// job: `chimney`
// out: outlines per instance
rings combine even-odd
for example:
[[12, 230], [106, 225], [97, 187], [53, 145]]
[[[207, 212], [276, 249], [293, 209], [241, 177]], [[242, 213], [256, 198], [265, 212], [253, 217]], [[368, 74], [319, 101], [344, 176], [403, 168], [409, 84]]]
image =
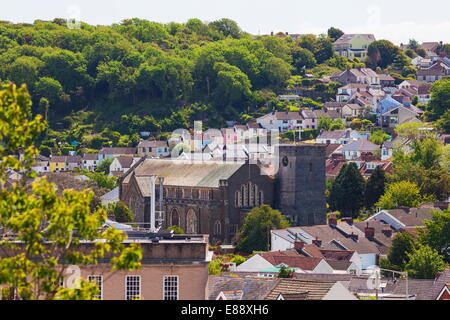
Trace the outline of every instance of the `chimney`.
[[317, 236], [316, 239], [312, 241], [312, 244], [320, 248], [322, 246], [322, 242]]
[[375, 236], [375, 228], [371, 227], [369, 227], [369, 223], [367, 223], [367, 225], [365, 229], [365, 237], [369, 239], [374, 238]]
[[391, 227], [389, 225], [385, 225], [382, 230], [382, 233], [387, 237], [392, 237], [393, 232], [392, 231]]
[[345, 217], [340, 220], [344, 222], [345, 222], [350, 225], [353, 225], [353, 218], [351, 217]]
[[329, 217], [328, 221], [330, 226], [336, 226], [337, 224], [337, 217], [335, 213], [331, 213], [329, 216]]
[[303, 249], [304, 247], [304, 242], [300, 241], [301, 240], [296, 240], [294, 243], [294, 249], [299, 250]]

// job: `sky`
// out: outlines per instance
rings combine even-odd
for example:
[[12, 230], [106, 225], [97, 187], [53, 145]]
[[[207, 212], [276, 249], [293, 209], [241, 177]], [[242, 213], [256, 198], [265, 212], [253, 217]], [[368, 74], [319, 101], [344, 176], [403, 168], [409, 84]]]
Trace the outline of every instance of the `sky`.
[[124, 19], [135, 17], [163, 23], [172, 22], [185, 22], [191, 18], [198, 18], [204, 21], [213, 21], [225, 17], [235, 20], [244, 31], [254, 34], [268, 34], [272, 32], [307, 33], [324, 34], [330, 26], [337, 27], [347, 33], [373, 33], [377, 39], [387, 39], [397, 44], [406, 43], [412, 38], [420, 42], [429, 41], [443, 41], [450, 44], [450, 1], [446, 0], [281, 0], [82, 0], [18, 0], [1, 2], [0, 19], [15, 22], [32, 22], [37, 19], [52, 20], [56, 17], [65, 18], [73, 18], [95, 25], [108, 25], [119, 22]]

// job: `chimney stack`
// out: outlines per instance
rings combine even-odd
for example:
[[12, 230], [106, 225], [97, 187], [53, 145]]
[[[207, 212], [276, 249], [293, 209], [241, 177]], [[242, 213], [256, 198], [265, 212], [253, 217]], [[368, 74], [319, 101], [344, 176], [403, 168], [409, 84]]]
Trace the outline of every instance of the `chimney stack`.
[[375, 228], [371, 227], [369, 227], [369, 223], [367, 223], [367, 225], [365, 229], [365, 237], [369, 239], [374, 238], [375, 234]]
[[294, 249], [299, 250], [303, 249], [304, 247], [304, 242], [300, 241], [301, 240], [296, 240], [294, 243]]
[[337, 224], [337, 217], [335, 213], [330, 213], [328, 221], [330, 226], [336, 226]]

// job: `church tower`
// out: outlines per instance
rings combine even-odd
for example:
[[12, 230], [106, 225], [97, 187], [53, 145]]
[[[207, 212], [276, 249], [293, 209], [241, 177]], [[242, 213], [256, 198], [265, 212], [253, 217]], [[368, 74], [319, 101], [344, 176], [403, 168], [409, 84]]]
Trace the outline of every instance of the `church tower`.
[[279, 167], [277, 176], [276, 189], [277, 209], [287, 216], [293, 226], [306, 226], [322, 224], [326, 224], [326, 198], [325, 194], [326, 184], [325, 164], [326, 158], [326, 146], [319, 144], [302, 144], [298, 145], [279, 145]]

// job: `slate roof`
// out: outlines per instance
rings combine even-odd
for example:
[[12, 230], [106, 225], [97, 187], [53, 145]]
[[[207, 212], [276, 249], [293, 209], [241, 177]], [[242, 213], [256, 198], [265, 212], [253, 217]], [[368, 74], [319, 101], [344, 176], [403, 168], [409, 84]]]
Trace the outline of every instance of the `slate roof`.
[[348, 137], [348, 131], [346, 130], [337, 130], [333, 131], [322, 131], [316, 139], [339, 139]]
[[50, 162], [66, 162], [67, 158], [67, 156], [52, 156], [50, 160]]
[[341, 144], [328, 144], [326, 148], [326, 156], [327, 158], [331, 156], [332, 153], [336, 151], [340, 146], [341, 148]]
[[156, 148], [160, 147], [163, 148], [168, 147], [168, 145], [167, 141], [159, 141], [155, 140], [153, 141], [142, 141], [138, 144], [138, 148]]
[[131, 168], [132, 164], [133, 164], [134, 158], [132, 157], [126, 157], [122, 156], [117, 158], [118, 161], [122, 167], [123, 168]]
[[99, 153], [103, 155], [123, 155], [128, 154], [132, 155], [137, 153], [137, 148], [131, 147], [115, 147], [111, 148], [102, 148]]
[[239, 278], [223, 276], [210, 276], [208, 283], [209, 300], [215, 300], [218, 296], [220, 292], [224, 292], [235, 291], [239, 290], [243, 291], [242, 300], [263, 300], [276, 285], [279, 280], [277, 279], [245, 278]]
[[432, 217], [431, 211], [436, 211], [440, 209], [434, 208], [412, 208], [410, 209], [383, 210], [388, 213], [407, 227], [416, 226], [422, 226], [425, 219], [432, 220], [433, 216]]
[[342, 151], [359, 151], [363, 152], [374, 151], [379, 149], [381, 148], [377, 145], [365, 139], [360, 139], [356, 141], [355, 141], [344, 146], [343, 145]]
[[82, 157], [83, 162], [85, 160], [89, 161], [98, 160], [98, 154], [84, 154], [83, 159]]
[[335, 270], [344, 271], [348, 270], [348, 269], [352, 263], [353, 262], [351, 262], [347, 260], [326, 260], [327, 263]]
[[361, 36], [367, 40], [372, 42], [375, 41], [375, 38], [373, 34], [344, 34], [338, 39], [333, 43], [336, 44], [342, 44], [349, 43], [353, 38], [357, 36]]
[[311, 271], [315, 269], [316, 267], [322, 260], [321, 258], [305, 257], [299, 254], [293, 250], [286, 251], [287, 252], [292, 252], [292, 254], [282, 254], [282, 252], [269, 252], [260, 254], [261, 256], [274, 266], [279, 266], [280, 264], [284, 264], [291, 268], [299, 268], [303, 270]]
[[[185, 186], [194, 187], [219, 188], [219, 180], [227, 180], [237, 172], [246, 163], [228, 163], [212, 161], [202, 162], [178, 160], [145, 159], [134, 171], [136, 177], [145, 177], [151, 175], [156, 175], [164, 178], [164, 184], [167, 186]], [[129, 175], [124, 179], [124, 183], [128, 182], [131, 175]]]
[[[301, 239], [308, 236], [313, 237], [305, 240], [310, 242], [316, 238], [322, 241], [322, 245], [321, 248], [327, 249], [350, 250], [356, 251], [360, 254], [376, 254], [380, 253], [379, 249], [376, 243], [366, 238], [364, 233], [354, 226], [346, 227], [347, 223], [343, 222], [337, 224], [340, 226], [340, 230], [337, 229], [328, 225], [319, 225], [303, 227], [294, 227], [286, 229], [276, 230], [271, 231], [288, 241], [294, 242], [296, 238]], [[358, 236], [358, 241], [350, 238], [351, 232]]]
[[276, 285], [268, 295], [267, 294], [266, 300], [276, 300], [280, 294], [298, 294], [307, 293], [306, 300], [322, 300], [325, 296], [335, 284], [337, 282], [329, 281], [303, 280], [302, 279], [280, 279]]

